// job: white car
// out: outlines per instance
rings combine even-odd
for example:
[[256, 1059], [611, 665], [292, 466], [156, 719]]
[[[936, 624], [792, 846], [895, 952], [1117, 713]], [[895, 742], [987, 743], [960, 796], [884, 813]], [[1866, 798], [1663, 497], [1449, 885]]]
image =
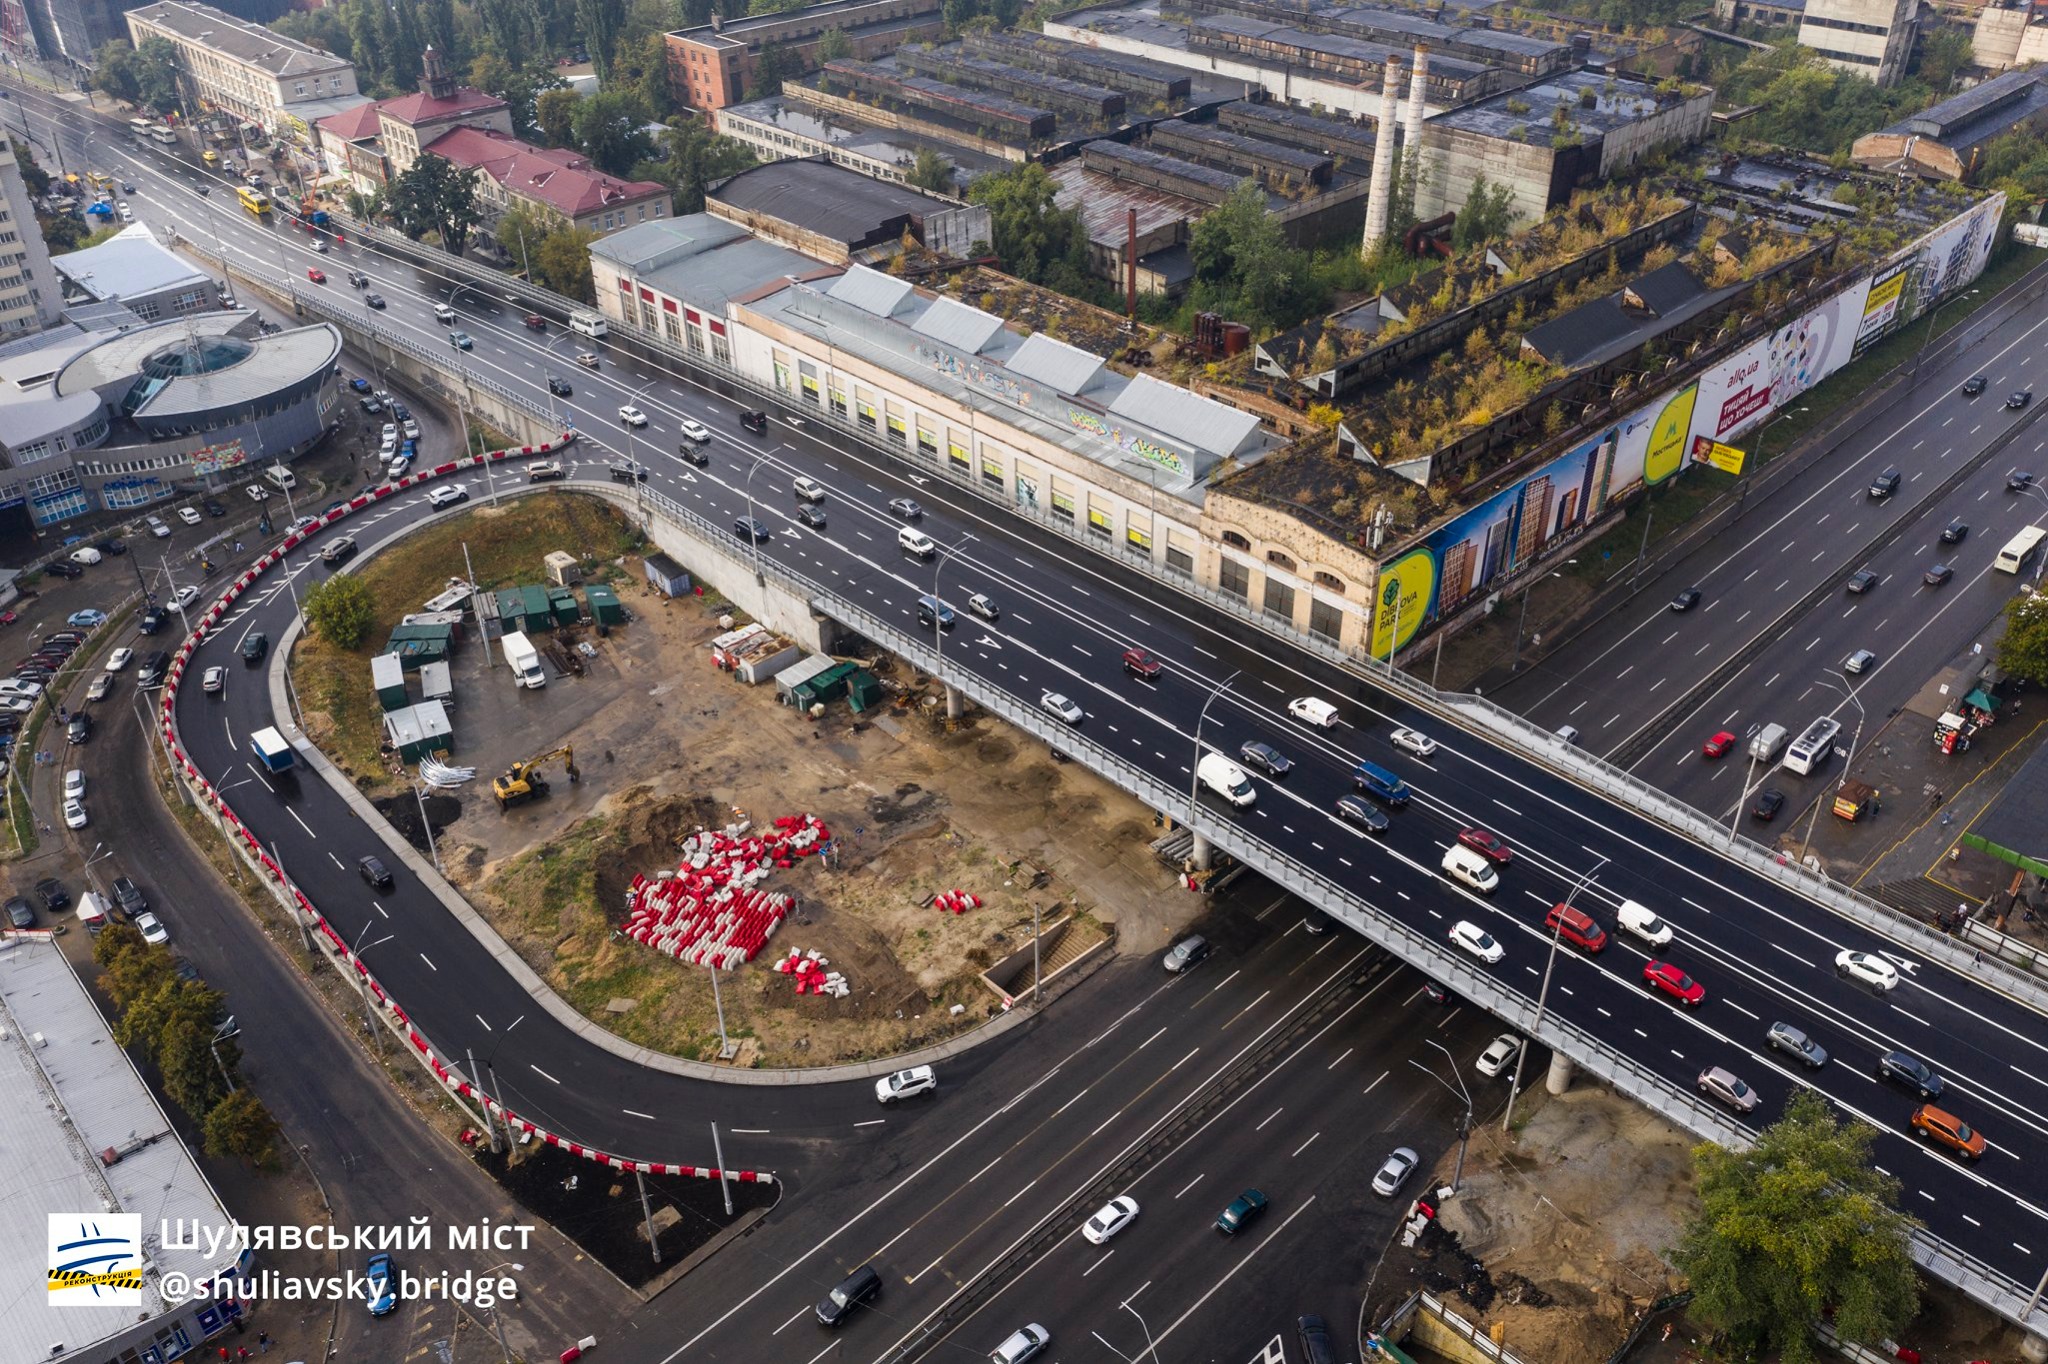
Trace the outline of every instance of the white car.
[[64, 776], [63, 795], [66, 800], [81, 800], [85, 797], [86, 783], [85, 775], [81, 769], [70, 769]]
[[410, 417], [405, 417], [400, 425], [405, 438], [416, 442], [421, 439], [421, 430], [416, 420]]
[[158, 538], [167, 538], [172, 534], [171, 527], [155, 514], [150, 514], [145, 517], [145, 522], [151, 534]]
[[1139, 1212], [1139, 1204], [1129, 1196], [1120, 1196], [1111, 1200], [1085, 1223], [1082, 1232], [1084, 1239], [1094, 1245], [1103, 1245], [1136, 1218]]
[[1080, 706], [1062, 694], [1048, 691], [1042, 694], [1040, 708], [1069, 725], [1078, 725], [1086, 716]]
[[412, 466], [412, 460], [406, 456], [400, 456], [390, 460], [386, 470], [387, 481], [396, 482], [404, 478]]
[[1420, 758], [1428, 758], [1436, 752], [1438, 747], [1437, 742], [1418, 731], [1405, 728], [1396, 728], [1390, 736], [1390, 740], [1395, 746]]
[[200, 595], [200, 591], [198, 587], [188, 584], [177, 589], [172, 600], [172, 608], [182, 610], [188, 608], [197, 601]]
[[1419, 1157], [1411, 1148], [1398, 1148], [1388, 1156], [1374, 1176], [1372, 1183], [1373, 1190], [1382, 1196], [1391, 1197], [1401, 1186], [1419, 1163]]
[[708, 428], [693, 419], [684, 418], [679, 423], [680, 431], [686, 438], [699, 443], [704, 443], [711, 440], [712, 434]]
[[197, 509], [188, 506], [179, 508], [177, 514], [179, 519], [185, 524], [195, 526], [201, 524], [202, 516]]
[[72, 551], [68, 557], [74, 563], [82, 565], [95, 565], [101, 562], [103, 557], [101, 551], [91, 546], [85, 546]]
[[1898, 985], [1900, 977], [1899, 969], [1889, 960], [1872, 954], [1848, 950], [1844, 950], [1836, 955], [1835, 966], [1838, 976], [1854, 980], [1879, 992], [1888, 992]]
[[1338, 713], [1336, 707], [1331, 703], [1318, 697], [1309, 696], [1291, 699], [1286, 707], [1290, 715], [1306, 723], [1325, 728], [1332, 727], [1337, 723]]
[[268, 489], [259, 484], [252, 483], [246, 486], [245, 491], [250, 500], [260, 503], [268, 499], [271, 494]]
[[92, 701], [102, 700], [109, 694], [115, 681], [114, 674], [104, 672], [93, 680], [87, 691], [87, 700]]
[[434, 314], [437, 320], [443, 323], [453, 322], [457, 316], [453, 308], [444, 303], [437, 303], [434, 308]]
[[227, 675], [227, 668], [220, 666], [214, 666], [206, 669], [202, 679], [202, 689], [205, 694], [212, 695], [223, 691]]
[[444, 508], [467, 500], [468, 494], [464, 485], [451, 485], [434, 488], [428, 495], [429, 505], [437, 509]]
[[645, 427], [648, 423], [648, 419], [645, 413], [635, 406], [628, 404], [618, 408], [620, 418], [626, 425], [634, 427]]
[[1634, 901], [1624, 901], [1617, 912], [1618, 926], [1653, 947], [1664, 947], [1672, 941], [1674, 934], [1672, 927], [1646, 906]]
[[132, 210], [127, 202], [123, 201], [116, 204], [116, 213], [122, 222], [131, 222], [133, 218]]
[[160, 946], [169, 942], [170, 936], [167, 929], [153, 912], [145, 911], [136, 915], [133, 922], [135, 927], [141, 934], [147, 943]]
[[74, 830], [86, 828], [89, 822], [87, 813], [81, 801], [74, 799], [64, 801], [63, 808], [63, 816], [66, 827]]
[[1475, 1063], [1475, 1070], [1481, 1076], [1490, 1078], [1499, 1076], [1512, 1065], [1521, 1048], [1521, 1039], [1512, 1033], [1504, 1033], [1491, 1042]]
[[876, 1096], [879, 1102], [886, 1103], [935, 1091], [937, 1084], [935, 1072], [930, 1065], [909, 1068], [878, 1079], [875, 1085]]
[[286, 531], [287, 535], [296, 534], [312, 528], [319, 524], [319, 519], [311, 516], [299, 516], [292, 521]]
[[0, 711], [17, 715], [26, 715], [34, 709], [37, 703], [34, 698], [12, 694], [0, 695]]
[[1496, 964], [1504, 958], [1504, 948], [1484, 930], [1467, 920], [1459, 920], [1451, 929], [1448, 935], [1451, 942], [1488, 964]]
[[105, 672], [118, 672], [125, 668], [133, 659], [133, 650], [128, 647], [121, 647], [116, 649], [109, 655], [105, 665]]
[[43, 690], [41, 683], [25, 679], [9, 678], [0, 680], [0, 695], [18, 696], [33, 699], [40, 696]]

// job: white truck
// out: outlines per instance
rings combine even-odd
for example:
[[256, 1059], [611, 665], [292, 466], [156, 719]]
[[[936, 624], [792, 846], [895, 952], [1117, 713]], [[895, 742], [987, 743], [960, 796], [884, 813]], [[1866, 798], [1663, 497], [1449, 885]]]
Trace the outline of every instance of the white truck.
[[502, 650], [519, 686], [536, 689], [544, 687], [547, 679], [540, 663], [538, 652], [522, 631], [510, 631], [501, 638]]

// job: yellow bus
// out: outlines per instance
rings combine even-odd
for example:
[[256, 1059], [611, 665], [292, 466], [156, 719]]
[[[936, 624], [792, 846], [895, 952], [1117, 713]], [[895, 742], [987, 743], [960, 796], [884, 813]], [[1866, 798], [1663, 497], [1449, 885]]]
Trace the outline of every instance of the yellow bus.
[[245, 186], [237, 186], [236, 194], [243, 207], [250, 212], [259, 216], [268, 215], [271, 211], [271, 202], [258, 191]]

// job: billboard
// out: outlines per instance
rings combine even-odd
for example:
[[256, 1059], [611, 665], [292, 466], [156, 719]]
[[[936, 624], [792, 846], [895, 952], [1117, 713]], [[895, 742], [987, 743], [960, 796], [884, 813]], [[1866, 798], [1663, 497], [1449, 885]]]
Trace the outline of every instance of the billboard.
[[200, 476], [219, 474], [240, 467], [246, 463], [246, 456], [240, 438], [229, 441], [201, 447], [193, 451], [189, 457], [194, 473]]

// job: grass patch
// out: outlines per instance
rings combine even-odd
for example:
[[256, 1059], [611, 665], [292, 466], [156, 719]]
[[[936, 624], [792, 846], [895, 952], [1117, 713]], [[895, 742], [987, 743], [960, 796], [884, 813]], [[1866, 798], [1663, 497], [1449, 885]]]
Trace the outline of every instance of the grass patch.
[[[290, 666], [310, 738], [365, 790], [386, 786], [381, 715], [369, 678], [369, 659], [383, 650], [389, 631], [463, 568], [465, 545], [480, 587], [487, 589], [544, 581], [544, 554], [564, 547], [580, 553], [587, 563], [607, 561], [638, 548], [640, 538], [618, 512], [599, 499], [571, 494], [554, 494], [473, 507], [366, 560], [358, 573], [378, 603], [377, 617], [361, 646], [343, 650], [309, 633], [296, 644]], [[486, 647], [481, 639], [470, 638], [466, 648]], [[473, 496], [484, 490], [472, 482]]]
[[473, 456], [496, 450], [511, 449], [516, 451], [522, 447], [523, 443], [473, 414], [466, 416], [467, 453]]

